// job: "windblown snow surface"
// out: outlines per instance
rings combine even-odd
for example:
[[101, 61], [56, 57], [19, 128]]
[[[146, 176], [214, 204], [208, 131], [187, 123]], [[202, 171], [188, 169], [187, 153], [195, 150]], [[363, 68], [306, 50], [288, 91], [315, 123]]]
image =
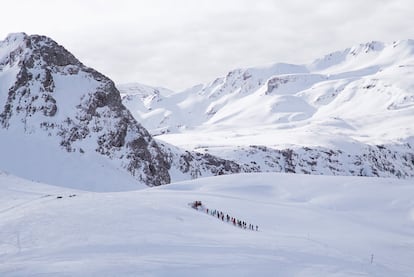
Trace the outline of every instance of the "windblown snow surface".
[[[121, 192], [93, 192], [74, 190], [37, 183], [0, 173], [0, 276], [253, 276], [414, 276], [414, 188], [411, 180], [384, 178], [328, 176], [270, 173], [240, 174], [205, 178], [135, 191]], [[194, 200], [202, 201], [205, 207], [222, 211], [239, 219], [259, 226], [259, 231], [243, 230], [187, 205]]]

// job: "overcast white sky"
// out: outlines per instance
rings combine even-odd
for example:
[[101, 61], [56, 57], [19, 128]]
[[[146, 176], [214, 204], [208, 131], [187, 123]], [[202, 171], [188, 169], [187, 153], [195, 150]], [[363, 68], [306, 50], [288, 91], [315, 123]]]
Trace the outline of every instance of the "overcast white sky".
[[112, 78], [116, 83], [137, 82], [180, 90], [199, 83], [209, 82], [235, 68], [263, 65], [275, 62], [304, 63], [335, 50], [346, 48], [359, 43], [377, 40], [388, 42], [401, 39], [414, 38], [414, 2], [409, 0], [191, 0], [38, 0], [1, 0], [0, 27], [0, 41], [13, 31], [47, 35], [63, 45], [83, 62]]

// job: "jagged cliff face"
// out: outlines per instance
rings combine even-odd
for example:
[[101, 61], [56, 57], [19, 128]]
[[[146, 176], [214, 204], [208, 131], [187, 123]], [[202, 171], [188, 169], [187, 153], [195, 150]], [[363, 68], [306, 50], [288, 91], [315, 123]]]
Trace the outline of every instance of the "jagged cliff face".
[[47, 37], [35, 35], [29, 36], [25, 34], [13, 34], [0, 44], [0, 76], [2, 83], [0, 97], [0, 126], [5, 130], [27, 134], [33, 134], [49, 137], [53, 143], [57, 141], [66, 152], [78, 152], [86, 155], [91, 152], [98, 153], [104, 157], [112, 160], [116, 160], [120, 167], [130, 173], [140, 182], [150, 186], [155, 186], [170, 183], [170, 177], [168, 171], [169, 165], [158, 145], [147, 131], [132, 117], [130, 113], [123, 105], [118, 91], [111, 80], [98, 72], [85, 66], [63, 47]]

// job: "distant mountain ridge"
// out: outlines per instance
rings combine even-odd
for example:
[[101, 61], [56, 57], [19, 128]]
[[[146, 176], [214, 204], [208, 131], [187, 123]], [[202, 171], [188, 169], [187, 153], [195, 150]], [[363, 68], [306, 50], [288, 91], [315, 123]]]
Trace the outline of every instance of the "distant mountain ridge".
[[[176, 131], [181, 128], [212, 127], [226, 124], [231, 125], [248, 126], [250, 121], [253, 125], [274, 124], [299, 121], [314, 116], [321, 117], [320, 108], [331, 110], [329, 114], [323, 114], [324, 117], [336, 118], [344, 117], [333, 112], [339, 104], [343, 104], [342, 97], [354, 97], [355, 91], [364, 91], [371, 94], [367, 96], [390, 96], [389, 99], [381, 99], [381, 111], [414, 105], [413, 84], [405, 82], [410, 75], [414, 60], [414, 40], [405, 40], [389, 44], [371, 42], [329, 54], [307, 65], [294, 65], [277, 63], [270, 66], [232, 70], [224, 77], [220, 77], [205, 85], [199, 85], [181, 92], [172, 92], [167, 89], [165, 95], [160, 89], [138, 84], [122, 85], [118, 86], [123, 97], [123, 102], [131, 111], [135, 117], [145, 119], [145, 125], [154, 134]], [[408, 75], [392, 79], [390, 75], [400, 74]], [[257, 121], [245, 120], [253, 117]], [[343, 99], [347, 102], [353, 99]], [[367, 114], [373, 111], [367, 109]]]
[[[403, 40], [390, 43], [370, 42], [332, 53], [305, 65], [295, 65], [279, 63], [267, 66], [234, 70], [205, 85], [199, 85], [181, 92], [163, 94], [160, 90], [139, 84], [119, 86], [124, 105], [130, 109], [134, 117], [141, 121], [148, 130], [160, 140], [203, 153], [208, 152], [226, 159], [249, 164], [262, 163], [259, 168], [253, 166], [249, 170], [286, 170], [287, 160], [274, 162], [275, 153], [253, 158], [249, 153], [258, 151], [249, 146], [279, 151], [292, 151], [297, 158], [296, 164], [307, 163], [313, 164], [313, 160], [306, 160], [303, 154], [310, 150], [316, 154], [321, 152], [340, 151], [345, 155], [337, 164], [323, 165], [333, 170], [298, 166], [288, 171], [317, 174], [333, 174], [406, 177], [414, 176], [414, 124], [414, 44], [414, 40]], [[381, 152], [385, 150], [391, 153], [387, 159]]]

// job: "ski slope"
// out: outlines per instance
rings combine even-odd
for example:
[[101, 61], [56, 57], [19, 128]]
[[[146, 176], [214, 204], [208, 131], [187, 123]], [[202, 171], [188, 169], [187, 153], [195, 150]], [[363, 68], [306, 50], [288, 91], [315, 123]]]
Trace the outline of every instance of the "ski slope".
[[[226, 276], [414, 276], [414, 187], [411, 180], [358, 177], [337, 177], [264, 173], [233, 175], [205, 178], [136, 191], [120, 192], [92, 192], [76, 190], [35, 183], [1, 172], [0, 177], [0, 276]], [[208, 208], [218, 210], [259, 226], [259, 231], [244, 230], [189, 207], [188, 203], [199, 199]]]

